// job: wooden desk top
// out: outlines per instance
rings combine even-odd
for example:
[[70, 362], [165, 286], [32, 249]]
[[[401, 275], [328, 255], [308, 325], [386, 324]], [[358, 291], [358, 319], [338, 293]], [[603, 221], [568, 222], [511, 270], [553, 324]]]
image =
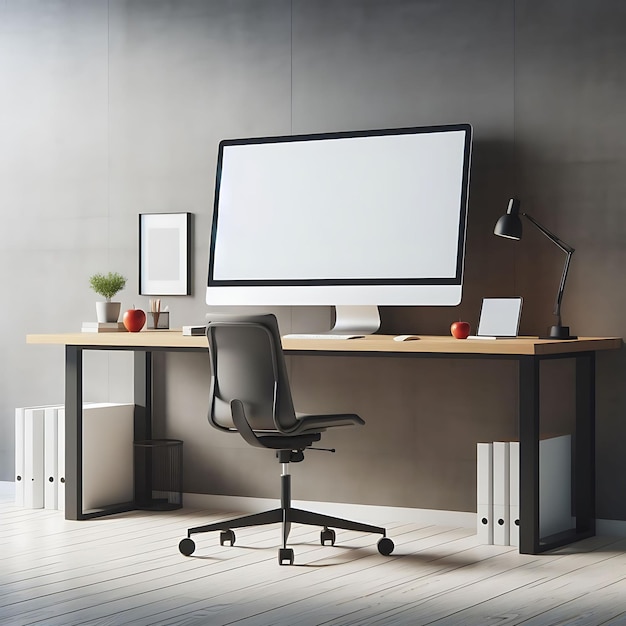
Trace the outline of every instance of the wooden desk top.
[[449, 336], [421, 336], [419, 340], [394, 341], [392, 335], [371, 335], [362, 339], [340, 340], [319, 340], [283, 339], [283, 346], [286, 351], [335, 351], [368, 352], [475, 354], [530, 355], [558, 354], [596, 350], [620, 349], [623, 344], [622, 338], [587, 337], [569, 341], [541, 340], [535, 337], [523, 337], [496, 340], [474, 339], [459, 340]]
[[207, 348], [207, 340], [205, 336], [194, 337], [182, 335], [182, 330], [145, 330], [136, 333], [124, 332], [104, 332], [100, 333], [80, 332], [53, 334], [28, 334], [25, 341], [30, 344], [70, 345], [81, 346], [136, 348]]
[[[513, 355], [544, 355], [619, 349], [624, 345], [621, 337], [586, 337], [564, 341], [539, 339], [535, 337], [521, 337], [510, 339], [487, 340], [477, 339], [457, 340], [450, 336], [420, 336], [419, 340], [400, 342], [394, 341], [392, 335], [372, 335], [361, 339], [335, 340], [282, 339], [285, 352], [334, 352], [427, 353]], [[115, 332], [107, 333], [29, 334], [25, 341], [30, 344], [65, 345], [122, 348], [202, 349], [207, 347], [206, 337], [183, 336], [181, 330], [145, 330], [138, 333]]]

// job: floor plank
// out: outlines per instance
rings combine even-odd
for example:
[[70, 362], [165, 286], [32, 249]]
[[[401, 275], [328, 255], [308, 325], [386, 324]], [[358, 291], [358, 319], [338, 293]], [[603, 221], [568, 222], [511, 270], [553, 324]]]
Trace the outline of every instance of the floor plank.
[[195, 536], [197, 548], [192, 557], [183, 557], [176, 547], [188, 528], [230, 516], [191, 508], [161, 513], [136, 511], [96, 520], [75, 522], [65, 520], [59, 511], [17, 509], [10, 499], [0, 497], [0, 625], [91, 626], [186, 626], [239, 624], [245, 626], [341, 626], [382, 625], [537, 626], [563, 625], [590, 626], [626, 625], [626, 539], [595, 537], [544, 555], [521, 555], [512, 547], [479, 545], [472, 530], [390, 522], [385, 526], [396, 545], [393, 555], [384, 558], [376, 549], [377, 536], [338, 530], [336, 546], [320, 546], [318, 529], [294, 525], [289, 541], [297, 556], [294, 567], [279, 567], [276, 556], [281, 534], [278, 526], [239, 529], [235, 546], [220, 546], [217, 533]]

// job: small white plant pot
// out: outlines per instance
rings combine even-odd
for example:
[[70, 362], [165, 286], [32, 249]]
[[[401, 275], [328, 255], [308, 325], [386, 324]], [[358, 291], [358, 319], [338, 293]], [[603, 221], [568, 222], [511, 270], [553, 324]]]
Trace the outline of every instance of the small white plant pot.
[[106, 301], [102, 302], [96, 302], [96, 308], [97, 320], [99, 323], [118, 322], [120, 313], [121, 306], [121, 302], [111, 302]]

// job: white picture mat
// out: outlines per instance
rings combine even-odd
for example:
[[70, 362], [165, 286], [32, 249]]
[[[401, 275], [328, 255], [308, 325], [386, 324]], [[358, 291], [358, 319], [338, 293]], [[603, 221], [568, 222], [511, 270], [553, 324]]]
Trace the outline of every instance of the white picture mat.
[[140, 214], [140, 295], [188, 295], [188, 229], [189, 213], [175, 213], [173, 214]]
[[522, 301], [521, 297], [513, 298], [483, 298], [477, 334], [477, 336], [509, 337], [513, 337], [517, 336], [521, 317]]
[[[445, 132], [286, 142], [234, 145], [224, 146], [213, 276], [214, 280], [275, 280], [455, 278], [457, 273], [459, 237], [459, 208], [462, 201], [465, 134], [462, 130]], [[356, 207], [354, 190], [359, 190]]]

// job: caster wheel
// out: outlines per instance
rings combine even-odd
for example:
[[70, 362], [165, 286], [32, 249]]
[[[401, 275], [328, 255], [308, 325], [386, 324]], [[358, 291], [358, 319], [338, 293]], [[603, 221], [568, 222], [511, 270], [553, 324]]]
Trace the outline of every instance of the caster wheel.
[[321, 545], [325, 545], [325, 541], [330, 541], [330, 546], [334, 546], [336, 539], [336, 534], [334, 530], [329, 528], [325, 528], [320, 534], [320, 539]]
[[[283, 565], [287, 564], [292, 566], [294, 562], [294, 554], [293, 549], [287, 548], [280, 548], [278, 557], [279, 565]], [[284, 562], [287, 561], [287, 563]]]
[[385, 556], [389, 556], [393, 551], [395, 546], [392, 540], [386, 537], [384, 537], [379, 540], [377, 545], [379, 553]]
[[225, 542], [229, 542], [232, 547], [235, 543], [235, 534], [231, 529], [224, 531], [220, 531], [220, 545], [223, 546]]
[[186, 556], [190, 556], [195, 550], [195, 544], [193, 540], [189, 538], [184, 538], [186, 539], [181, 540], [179, 544], [179, 550], [182, 554]]

